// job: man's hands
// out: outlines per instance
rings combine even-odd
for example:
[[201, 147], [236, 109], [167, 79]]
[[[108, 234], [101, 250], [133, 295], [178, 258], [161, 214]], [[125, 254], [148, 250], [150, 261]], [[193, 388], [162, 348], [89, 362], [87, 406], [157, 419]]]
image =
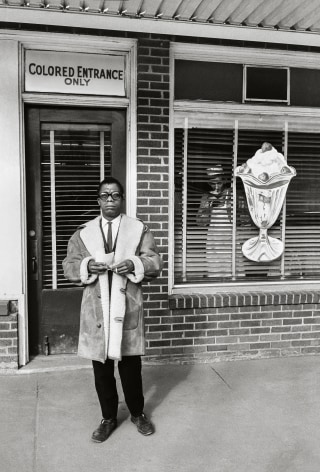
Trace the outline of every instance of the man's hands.
[[90, 260], [88, 264], [88, 269], [89, 273], [96, 274], [100, 275], [101, 274], [105, 273], [108, 269], [119, 275], [123, 275], [134, 272], [134, 265], [132, 261], [128, 259], [116, 264], [109, 266], [105, 263], [99, 262], [95, 262], [94, 260]]
[[128, 259], [116, 264], [111, 266], [112, 271], [120, 275], [124, 275], [130, 273], [132, 273], [134, 270], [134, 266], [133, 262], [129, 259]]
[[88, 264], [88, 269], [89, 273], [94, 274], [100, 274], [98, 275], [105, 273], [108, 269], [109, 268], [106, 263], [98, 262], [93, 261], [95, 260], [90, 260]]

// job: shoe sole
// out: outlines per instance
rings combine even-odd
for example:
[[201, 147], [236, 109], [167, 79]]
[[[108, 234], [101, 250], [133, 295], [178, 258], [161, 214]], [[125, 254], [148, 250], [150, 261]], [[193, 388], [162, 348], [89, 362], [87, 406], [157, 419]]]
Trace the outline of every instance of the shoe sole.
[[153, 431], [145, 433], [138, 429], [138, 432], [143, 435], [146, 436], [148, 436], [154, 434], [155, 431]]
[[92, 442], [102, 444], [100, 443], [105, 442], [105, 440], [101, 441], [97, 440], [93, 438], [91, 438], [91, 440]]

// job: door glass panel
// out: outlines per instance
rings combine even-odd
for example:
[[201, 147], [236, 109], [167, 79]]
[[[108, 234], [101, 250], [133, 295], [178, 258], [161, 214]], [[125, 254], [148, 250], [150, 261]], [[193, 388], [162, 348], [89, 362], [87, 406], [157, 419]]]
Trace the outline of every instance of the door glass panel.
[[99, 214], [99, 208], [97, 202], [97, 184], [106, 176], [111, 175], [111, 126], [72, 124], [43, 123], [41, 127], [41, 172], [42, 206], [43, 240], [42, 246], [43, 258], [42, 267], [43, 289], [50, 289], [65, 288], [74, 286], [63, 277], [62, 261], [66, 255], [68, 240], [78, 227]]

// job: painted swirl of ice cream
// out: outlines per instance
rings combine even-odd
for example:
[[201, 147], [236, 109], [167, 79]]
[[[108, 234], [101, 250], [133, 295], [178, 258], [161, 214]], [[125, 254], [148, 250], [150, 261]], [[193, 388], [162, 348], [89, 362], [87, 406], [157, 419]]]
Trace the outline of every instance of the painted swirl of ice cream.
[[286, 163], [284, 156], [280, 153], [269, 143], [265, 142], [259, 150], [255, 154], [252, 158], [248, 159], [246, 163], [241, 166], [238, 173], [250, 174], [262, 181], [265, 182], [275, 175], [280, 174], [287, 174], [291, 173], [291, 169]]

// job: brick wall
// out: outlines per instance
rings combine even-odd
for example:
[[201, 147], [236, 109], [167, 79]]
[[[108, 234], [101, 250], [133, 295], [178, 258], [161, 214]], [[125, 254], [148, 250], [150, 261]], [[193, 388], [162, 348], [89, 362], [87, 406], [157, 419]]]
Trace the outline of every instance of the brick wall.
[[168, 189], [169, 161], [168, 157], [169, 149], [168, 142], [169, 120], [169, 43], [168, 39], [147, 35], [138, 38], [137, 100], [137, 163], [138, 215], [150, 228], [155, 236], [164, 261], [164, 268], [160, 278], [144, 286], [146, 319], [147, 350], [152, 352], [152, 342], [162, 336], [154, 331], [155, 325], [159, 330], [163, 329], [163, 317], [168, 315], [168, 232]]
[[194, 359], [203, 360], [257, 358], [320, 353], [320, 304], [319, 295], [314, 292], [265, 293], [198, 295], [178, 295], [168, 297], [168, 269], [167, 265], [168, 243], [168, 156], [169, 152], [168, 139], [169, 113], [169, 52], [170, 42], [164, 37], [152, 35], [143, 35], [138, 38], [137, 102], [137, 130], [138, 136], [137, 157], [138, 216], [146, 222], [155, 235], [164, 259], [165, 265], [161, 277], [144, 287], [146, 316], [147, 360], [157, 359], [179, 361]]
[[149, 331], [158, 333], [159, 341], [150, 341], [149, 360], [160, 355], [163, 359], [178, 360], [198, 359], [203, 361], [275, 357], [297, 355], [320, 354], [320, 294], [316, 292], [287, 292], [279, 293], [216, 294], [212, 295], [177, 295], [170, 297], [170, 316], [162, 317], [162, 325], [158, 324], [157, 320], [150, 320]]
[[18, 369], [18, 364], [18, 313], [17, 302], [0, 301], [0, 369]]

